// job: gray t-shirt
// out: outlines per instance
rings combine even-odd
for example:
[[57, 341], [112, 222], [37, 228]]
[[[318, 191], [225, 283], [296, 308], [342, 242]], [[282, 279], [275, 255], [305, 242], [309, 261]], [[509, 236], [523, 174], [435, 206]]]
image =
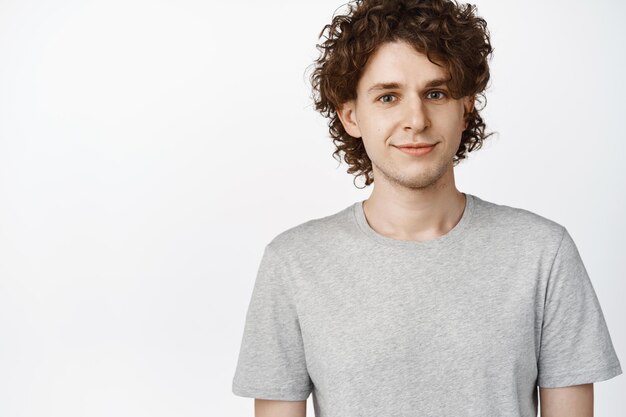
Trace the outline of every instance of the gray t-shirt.
[[332, 215], [302, 223], [277, 235], [265, 248], [249, 304], [232, 390], [237, 396], [278, 400], [306, 400], [312, 391], [316, 417], [447, 416], [536, 417], [538, 405], [538, 387], [559, 387], [604, 381], [623, 373], [596, 294], [576, 247], [565, 226], [523, 209], [495, 204], [466, 193], [466, 205], [461, 220], [447, 234], [428, 241], [399, 240], [383, 236], [369, 226], [360, 201]]

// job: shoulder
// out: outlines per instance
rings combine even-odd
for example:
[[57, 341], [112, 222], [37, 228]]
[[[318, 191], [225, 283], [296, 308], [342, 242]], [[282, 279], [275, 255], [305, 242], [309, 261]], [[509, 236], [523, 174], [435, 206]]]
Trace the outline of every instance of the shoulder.
[[474, 225], [479, 229], [486, 230], [494, 236], [505, 237], [509, 240], [536, 245], [544, 244], [553, 247], [558, 246], [566, 232], [566, 228], [561, 224], [550, 218], [528, 209], [489, 201], [474, 196]]
[[271, 239], [267, 246], [271, 251], [281, 256], [293, 257], [297, 258], [328, 247], [334, 241], [339, 240], [352, 232], [350, 225], [353, 220], [353, 215], [354, 203], [334, 213], [322, 217], [314, 218], [291, 227], [285, 230], [280, 232]]

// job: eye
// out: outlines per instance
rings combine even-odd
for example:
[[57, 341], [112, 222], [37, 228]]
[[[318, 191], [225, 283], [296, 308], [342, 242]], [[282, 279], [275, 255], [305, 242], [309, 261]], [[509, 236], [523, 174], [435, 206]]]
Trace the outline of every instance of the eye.
[[[376, 100], [380, 101], [385, 97], [394, 97], [394, 96], [390, 94], [386, 94], [381, 96]], [[392, 101], [386, 101], [384, 100], [381, 102], [385, 103], [389, 103]]]
[[[441, 95], [440, 99], [444, 99], [442, 98], [446, 97], [446, 93], [442, 91], [432, 91], [427, 94], [441, 94]], [[435, 99], [437, 99], [436, 97]]]

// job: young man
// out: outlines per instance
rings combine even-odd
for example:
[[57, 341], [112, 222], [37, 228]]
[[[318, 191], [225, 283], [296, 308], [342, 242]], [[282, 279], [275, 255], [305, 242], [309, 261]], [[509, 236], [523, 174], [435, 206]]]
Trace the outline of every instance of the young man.
[[365, 176], [367, 185], [376, 182], [370, 197], [329, 216], [309, 221], [278, 234], [265, 248], [249, 307], [232, 390], [237, 395], [256, 398], [256, 416], [306, 416], [306, 398], [312, 393], [317, 417], [397, 416], [536, 416], [540, 397], [542, 417], [591, 417], [593, 413], [593, 384], [622, 373], [596, 294], [571, 236], [564, 226], [526, 210], [492, 203], [456, 189], [453, 167], [488, 136], [474, 103], [489, 81], [488, 55], [492, 52], [485, 21], [474, 15], [473, 9], [445, 0], [358, 1], [347, 16], [335, 16], [313, 77], [317, 109], [331, 118], [330, 133], [352, 171]]

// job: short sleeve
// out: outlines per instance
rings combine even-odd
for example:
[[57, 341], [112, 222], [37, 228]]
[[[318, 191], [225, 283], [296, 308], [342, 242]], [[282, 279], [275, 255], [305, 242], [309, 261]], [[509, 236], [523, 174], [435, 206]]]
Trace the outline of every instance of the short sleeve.
[[248, 307], [238, 360], [232, 384], [232, 392], [239, 396], [263, 399], [293, 401], [306, 400], [312, 389], [312, 383], [307, 370], [302, 337], [298, 318], [285, 266], [271, 245], [265, 247]]
[[621, 374], [622, 370], [617, 356], [596, 294], [576, 246], [568, 231], [564, 229], [560, 245], [555, 256], [547, 283], [541, 337], [540, 352], [538, 360], [538, 373], [537, 386], [547, 388], [562, 387], [603, 381]]

